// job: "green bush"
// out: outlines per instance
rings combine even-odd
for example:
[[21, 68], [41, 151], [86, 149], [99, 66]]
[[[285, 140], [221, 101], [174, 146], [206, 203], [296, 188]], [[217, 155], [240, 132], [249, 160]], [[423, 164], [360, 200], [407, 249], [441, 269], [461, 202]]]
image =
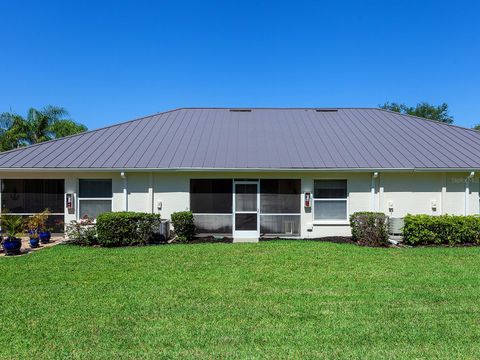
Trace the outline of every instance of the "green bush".
[[121, 246], [142, 245], [156, 241], [155, 231], [160, 226], [160, 215], [136, 212], [109, 212], [101, 214], [97, 218], [97, 224], [98, 244], [106, 247]]
[[377, 212], [356, 212], [350, 216], [350, 222], [353, 240], [365, 245], [374, 246], [384, 246], [388, 244], [387, 216], [383, 213]]
[[179, 241], [187, 241], [192, 240], [196, 232], [196, 226], [195, 228], [193, 213], [189, 211], [183, 211], [181, 212], [176, 212], [171, 215], [171, 220], [176, 236]]
[[468, 216], [446, 215], [437, 216], [425, 215], [408, 215], [404, 218], [405, 222], [403, 233], [405, 243], [412, 245], [419, 245], [442, 244], [449, 245], [472, 244], [480, 245], [480, 217], [476, 216]]

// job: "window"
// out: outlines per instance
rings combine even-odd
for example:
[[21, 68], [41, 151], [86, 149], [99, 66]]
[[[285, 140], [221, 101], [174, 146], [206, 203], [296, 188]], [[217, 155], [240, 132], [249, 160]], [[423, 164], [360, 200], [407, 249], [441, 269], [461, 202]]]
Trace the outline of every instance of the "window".
[[232, 179], [191, 179], [190, 184], [190, 209], [194, 215], [195, 222], [198, 233], [207, 233], [228, 234], [232, 233]]
[[106, 212], [112, 211], [112, 199], [113, 195], [112, 188], [112, 179], [79, 179], [79, 208], [78, 212], [79, 218], [83, 218], [87, 216], [92, 219], [96, 219], [99, 214]]
[[300, 194], [300, 180], [278, 179], [262, 179], [260, 182], [260, 188], [261, 196], [260, 194], [261, 212], [263, 213], [272, 214], [295, 213], [300, 213], [300, 207], [301, 203]]
[[347, 188], [347, 180], [314, 180], [314, 220], [320, 222], [342, 222], [347, 221], [348, 213]]
[[301, 199], [300, 193], [301, 183], [300, 179], [260, 179], [260, 231], [262, 235], [285, 235], [298, 236], [300, 233], [300, 221]]

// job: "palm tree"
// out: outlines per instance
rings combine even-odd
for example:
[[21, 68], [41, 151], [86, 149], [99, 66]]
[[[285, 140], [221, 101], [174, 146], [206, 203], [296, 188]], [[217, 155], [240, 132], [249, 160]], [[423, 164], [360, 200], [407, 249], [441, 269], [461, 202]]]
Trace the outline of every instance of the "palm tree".
[[87, 127], [68, 118], [68, 114], [67, 110], [61, 107], [51, 106], [46, 106], [41, 110], [30, 108], [26, 118], [11, 112], [5, 112], [0, 115], [0, 151], [10, 150], [16, 148], [46, 141], [86, 131]]

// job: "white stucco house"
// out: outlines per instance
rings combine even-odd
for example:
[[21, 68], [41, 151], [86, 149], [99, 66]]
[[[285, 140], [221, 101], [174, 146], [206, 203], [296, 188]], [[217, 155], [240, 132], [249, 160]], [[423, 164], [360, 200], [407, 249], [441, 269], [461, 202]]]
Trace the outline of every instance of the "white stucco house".
[[325, 109], [270, 109], [186, 108], [165, 112], [72, 136], [6, 152], [0, 154], [1, 208], [26, 216], [49, 207], [58, 230], [62, 230], [63, 224], [86, 215], [94, 218], [103, 211], [137, 211], [159, 213], [166, 219], [175, 211], [192, 210], [198, 229], [202, 234], [220, 234], [241, 238], [257, 239], [262, 236], [311, 238], [350, 234], [348, 215], [357, 211], [380, 211], [394, 217], [401, 217], [408, 213], [419, 214], [479, 214], [480, 132], [446, 124], [378, 109], [345, 108]]

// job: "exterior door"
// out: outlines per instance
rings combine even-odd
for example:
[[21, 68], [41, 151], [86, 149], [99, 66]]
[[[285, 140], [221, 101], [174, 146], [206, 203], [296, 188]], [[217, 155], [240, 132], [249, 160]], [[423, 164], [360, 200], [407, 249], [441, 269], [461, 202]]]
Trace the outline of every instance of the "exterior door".
[[259, 181], [234, 181], [233, 198], [233, 206], [234, 210], [233, 217], [233, 236], [239, 238], [259, 238]]

